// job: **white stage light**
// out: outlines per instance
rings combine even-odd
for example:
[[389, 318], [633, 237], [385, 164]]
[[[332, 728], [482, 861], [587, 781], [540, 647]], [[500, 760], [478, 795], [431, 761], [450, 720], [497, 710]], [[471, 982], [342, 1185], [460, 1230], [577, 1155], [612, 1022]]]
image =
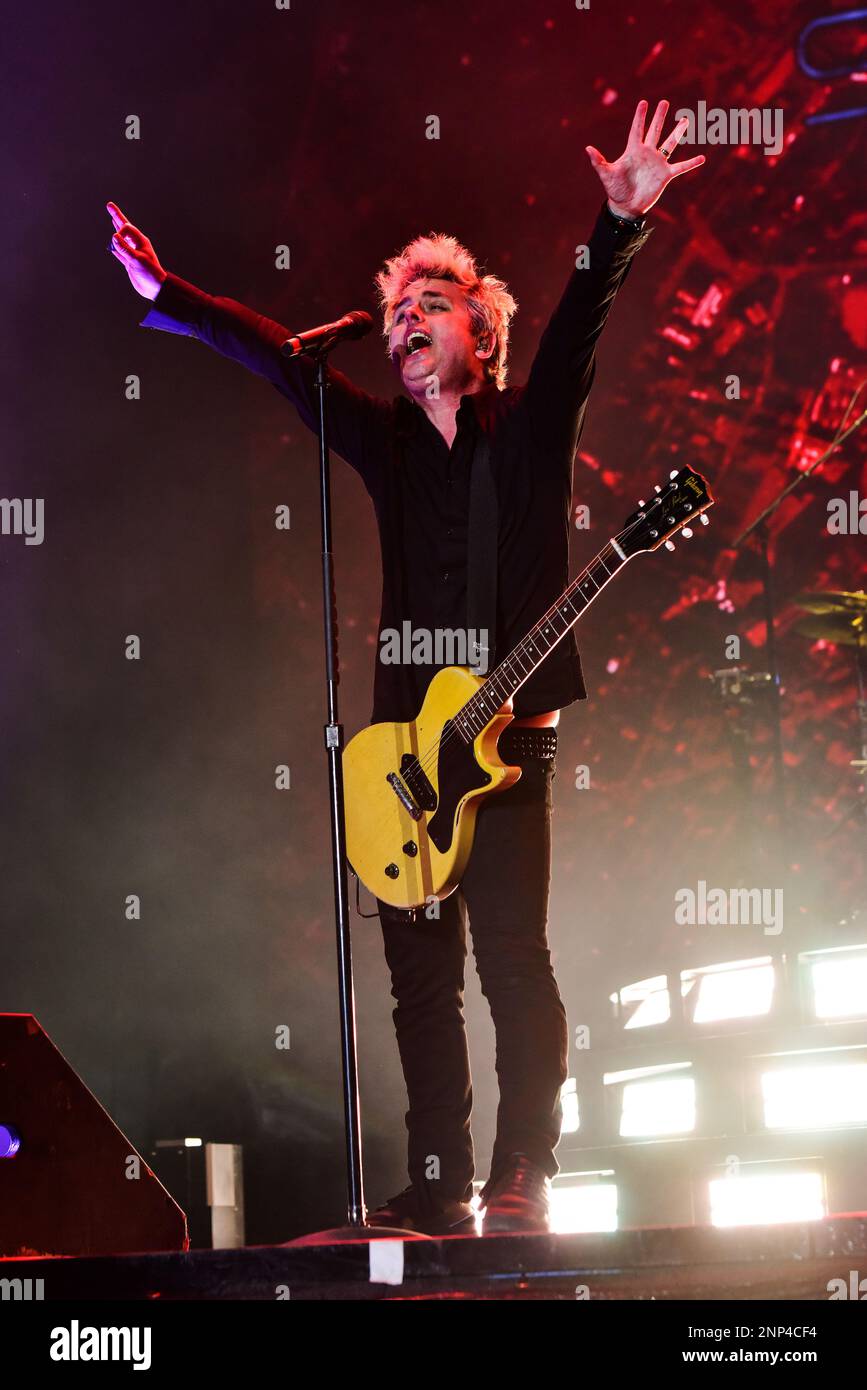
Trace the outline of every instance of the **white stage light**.
[[770, 1010], [773, 999], [775, 976], [774, 966], [769, 956], [746, 961], [734, 961], [681, 973], [682, 991], [685, 996], [697, 982], [698, 994], [693, 1014], [694, 1023], [716, 1022], [731, 1018], [751, 1017], [767, 1014]]
[[836, 959], [814, 960], [811, 969], [816, 1013], [819, 1018], [831, 1018], [867, 1016], [867, 954]]
[[711, 1222], [716, 1227], [775, 1224], [787, 1222], [821, 1220], [827, 1215], [822, 1174], [814, 1172], [784, 1173], [733, 1177], [710, 1181]]
[[617, 1186], [613, 1183], [571, 1184], [566, 1182], [559, 1186], [555, 1181], [551, 1195], [551, 1229], [557, 1233], [569, 1233], [613, 1231], [617, 1229]]
[[655, 1025], [667, 1021], [670, 1016], [670, 1004], [666, 975], [661, 975], [627, 985], [617, 993], [610, 996], [612, 1003], [620, 1002], [621, 1008], [629, 1014], [623, 1029], [632, 1029]]
[[680, 1077], [629, 1083], [624, 1086], [620, 1127], [620, 1137], [650, 1136], [690, 1132], [695, 1129], [695, 1081], [691, 1078]]
[[576, 1083], [576, 1078], [571, 1077], [566, 1080], [561, 1089], [560, 1096], [562, 1111], [561, 1135], [578, 1131], [580, 1127], [580, 1114]]
[[818, 1128], [850, 1123], [867, 1123], [867, 1063], [860, 1062], [835, 1065], [792, 1067], [766, 1072], [761, 1077], [764, 1102], [764, 1119], [767, 1128]]

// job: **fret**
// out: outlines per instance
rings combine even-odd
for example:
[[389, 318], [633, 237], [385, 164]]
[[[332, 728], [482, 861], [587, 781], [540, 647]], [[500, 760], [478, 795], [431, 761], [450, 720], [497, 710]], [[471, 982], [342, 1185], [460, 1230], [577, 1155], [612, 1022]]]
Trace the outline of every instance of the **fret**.
[[564, 592], [553, 606], [501, 663], [454, 719], [454, 723], [464, 741], [468, 743], [472, 741], [508, 699], [512, 697], [571, 628], [608, 581], [626, 562], [626, 557], [615, 542], [610, 541], [605, 559], [601, 552]]
[[576, 610], [573, 602], [571, 598], [565, 600], [566, 605], [572, 610], [572, 622], [574, 622], [583, 610]]

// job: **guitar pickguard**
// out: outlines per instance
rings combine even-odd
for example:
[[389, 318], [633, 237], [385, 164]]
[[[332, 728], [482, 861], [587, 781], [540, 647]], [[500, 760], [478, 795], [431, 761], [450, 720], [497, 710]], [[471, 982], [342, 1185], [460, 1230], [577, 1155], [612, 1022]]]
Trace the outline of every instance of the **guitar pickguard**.
[[401, 776], [417, 805], [423, 811], [431, 812], [436, 809], [437, 801], [435, 790], [415, 756], [409, 752], [402, 755], [400, 768]]
[[479, 765], [475, 759], [473, 746], [465, 743], [455, 730], [453, 723], [450, 719], [445, 723], [439, 745], [438, 760], [438, 799], [436, 811], [427, 823], [428, 835], [438, 852], [446, 854], [452, 844], [458, 805], [470, 791], [488, 786], [493, 780]]

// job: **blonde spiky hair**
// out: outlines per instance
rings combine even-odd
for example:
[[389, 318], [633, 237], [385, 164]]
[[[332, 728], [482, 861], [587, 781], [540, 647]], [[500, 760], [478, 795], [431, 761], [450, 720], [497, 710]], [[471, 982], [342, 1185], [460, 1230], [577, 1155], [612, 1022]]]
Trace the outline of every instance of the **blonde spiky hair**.
[[383, 333], [387, 343], [391, 332], [395, 308], [403, 296], [408, 285], [419, 278], [438, 278], [452, 281], [464, 290], [472, 327], [478, 337], [485, 334], [493, 338], [495, 345], [493, 354], [485, 363], [486, 376], [501, 390], [506, 386], [507, 360], [510, 321], [518, 307], [505, 282], [490, 274], [480, 275], [475, 259], [453, 236], [433, 233], [415, 239], [395, 256], [387, 260], [376, 278], [380, 307], [383, 314]]

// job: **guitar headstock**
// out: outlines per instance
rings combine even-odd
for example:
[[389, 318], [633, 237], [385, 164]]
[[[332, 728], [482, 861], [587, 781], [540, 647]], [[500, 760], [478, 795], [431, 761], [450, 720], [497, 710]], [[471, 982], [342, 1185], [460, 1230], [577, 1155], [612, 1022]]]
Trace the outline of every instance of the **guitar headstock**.
[[628, 518], [623, 529], [616, 538], [617, 545], [627, 557], [640, 553], [655, 550], [664, 544], [670, 549], [674, 549], [671, 537], [682, 528], [688, 537], [691, 533], [687, 528], [692, 521], [700, 518], [702, 524], [707, 525], [706, 511], [714, 503], [705, 478], [687, 466], [673, 472], [666, 486], [657, 488], [650, 501], [639, 503], [639, 509]]

